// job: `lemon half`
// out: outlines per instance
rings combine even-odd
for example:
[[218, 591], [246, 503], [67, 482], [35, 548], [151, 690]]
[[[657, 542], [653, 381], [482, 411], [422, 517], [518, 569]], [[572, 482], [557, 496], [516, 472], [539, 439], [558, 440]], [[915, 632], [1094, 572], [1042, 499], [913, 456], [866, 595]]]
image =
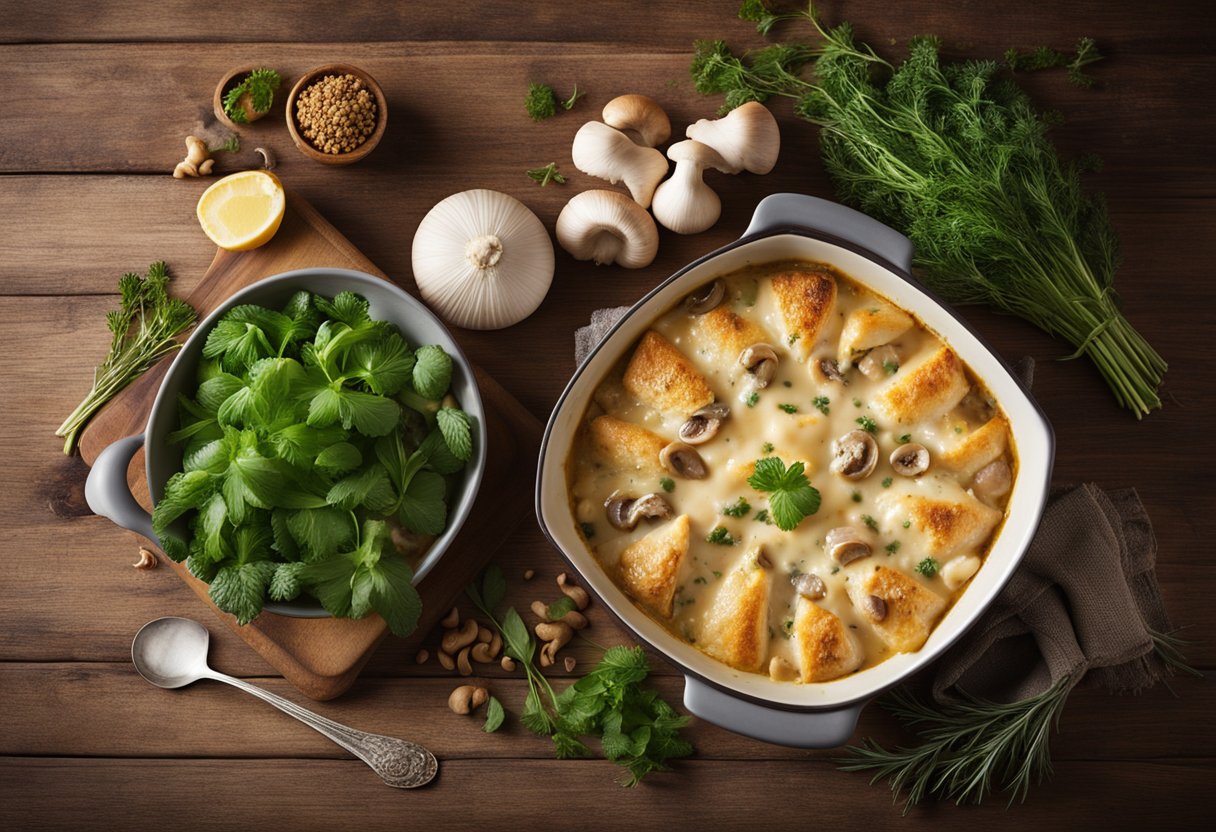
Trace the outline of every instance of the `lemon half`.
[[254, 249], [268, 242], [278, 230], [285, 211], [285, 194], [278, 177], [265, 171], [246, 171], [229, 175], [215, 182], [200, 197], [197, 207], [197, 215], [203, 230], [211, 240], [223, 249], [237, 251]]

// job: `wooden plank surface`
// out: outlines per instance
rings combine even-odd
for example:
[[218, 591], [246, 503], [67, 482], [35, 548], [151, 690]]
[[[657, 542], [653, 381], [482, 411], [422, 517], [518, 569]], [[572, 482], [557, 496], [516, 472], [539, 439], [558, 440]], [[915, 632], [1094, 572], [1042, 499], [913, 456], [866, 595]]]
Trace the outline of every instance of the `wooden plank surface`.
[[[359, 763], [312, 732], [234, 690], [210, 682], [170, 693], [143, 684], [128, 664], [130, 637], [159, 614], [207, 619], [207, 612], [169, 570], [134, 571], [135, 537], [88, 513], [82, 499], [83, 463], [62, 456], [52, 430], [83, 394], [108, 338], [101, 324], [121, 272], [167, 258], [182, 294], [196, 287], [214, 252], [192, 217], [204, 180], [170, 180], [187, 132], [209, 127], [211, 86], [230, 66], [258, 61], [290, 75], [337, 58], [368, 68], [387, 90], [392, 118], [384, 143], [364, 162], [342, 170], [312, 165], [294, 152], [277, 116], [243, 131], [243, 152], [219, 162], [221, 172], [248, 166], [259, 143], [275, 151], [285, 186], [305, 197], [408, 292], [412, 229], [435, 201], [465, 187], [490, 187], [521, 197], [551, 230], [564, 200], [597, 182], [572, 170], [569, 138], [614, 93], [640, 91], [662, 100], [677, 126], [711, 113], [717, 102], [695, 95], [686, 75], [691, 40], [716, 36], [745, 47], [763, 42], [734, 15], [734, 0], [431, 6], [351, 0], [339, 15], [313, 4], [107, 3], [10, 4], [0, 16], [0, 64], [6, 68], [0, 141], [0, 449], [10, 476], [0, 495], [0, 594], [0, 828], [159, 828], [197, 817], [218, 828], [389, 827], [510, 829], [556, 822], [581, 828], [868, 826], [901, 822], [885, 788], [835, 770], [829, 753], [778, 749], [697, 722], [690, 731], [699, 754], [638, 790], [622, 791], [603, 761], [552, 761], [550, 746], [513, 721], [495, 737], [445, 710], [444, 699], [457, 680], [397, 638], [384, 642], [351, 692], [317, 710], [361, 728], [422, 740], [444, 761], [436, 784], [409, 794], [386, 789]], [[1058, 434], [1057, 480], [1137, 487], [1155, 523], [1163, 594], [1174, 621], [1189, 626], [1193, 662], [1216, 671], [1216, 564], [1206, 551], [1216, 532], [1210, 459], [1216, 455], [1216, 385], [1205, 337], [1216, 327], [1216, 165], [1214, 161], [1216, 49], [1205, 2], [976, 3], [964, 0], [902, 5], [861, 0], [824, 6], [829, 18], [848, 18], [881, 50], [923, 31], [940, 34], [951, 54], [997, 55], [1009, 46], [1066, 45], [1079, 35], [1093, 35], [1111, 59], [1093, 68], [1101, 87], [1083, 91], [1048, 73], [1028, 81], [1039, 102], [1069, 116], [1056, 138], [1066, 153], [1095, 152], [1108, 163], [1090, 182], [1107, 194], [1124, 253], [1117, 285], [1128, 315], [1170, 362], [1166, 409], [1139, 423], [1119, 410], [1088, 363], [1051, 361], [1069, 350], [1019, 321], [974, 308], [963, 313], [1006, 358], [1038, 357], [1035, 389]], [[1180, 677], [1172, 687], [1123, 698], [1083, 688], [1073, 693], [1060, 724], [1054, 780], [1008, 811], [999, 796], [977, 811], [939, 804], [915, 810], [903, 823], [932, 828], [1175, 828], [1210, 821], [1216, 694], [1211, 684]], [[739, 235], [758, 199], [783, 189], [830, 196], [812, 130], [778, 102], [785, 150], [770, 176], [713, 177], [725, 211], [714, 230], [689, 238], [664, 233], [655, 265], [635, 273], [576, 263], [559, 250], [554, 288], [537, 314], [506, 333], [455, 333], [469, 356], [543, 420], [573, 369], [572, 333], [596, 308], [630, 303], [677, 267]], [[516, 607], [552, 597], [560, 563], [529, 516], [498, 551]], [[292, 689], [234, 634], [213, 626], [212, 665], [288, 696]], [[589, 90], [576, 111], [537, 125], [525, 119], [520, 102], [529, 79]], [[524, 691], [520, 677], [483, 665], [483, 677], [515, 715]], [[856, 734], [895, 744], [905, 736], [888, 714], [870, 706]], [[592, 605], [590, 637], [601, 646], [631, 641], [606, 612]], [[540, 190], [521, 171], [557, 160], [571, 184]], [[674, 669], [652, 654], [655, 684], [673, 702], [682, 686]], [[578, 660], [575, 677], [599, 655], [589, 642], [564, 651]]]

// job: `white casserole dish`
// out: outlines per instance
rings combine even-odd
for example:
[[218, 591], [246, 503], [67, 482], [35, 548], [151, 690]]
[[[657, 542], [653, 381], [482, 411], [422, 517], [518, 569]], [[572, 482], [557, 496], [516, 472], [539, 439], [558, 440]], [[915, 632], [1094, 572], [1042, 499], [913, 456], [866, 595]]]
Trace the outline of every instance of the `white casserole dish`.
[[[745, 234], [737, 241], [703, 257], [671, 276], [634, 305], [579, 367], [554, 408], [541, 445], [535, 507], [543, 531], [586, 584], [638, 638], [663, 654], [686, 675], [684, 702], [690, 712], [733, 731], [769, 742], [800, 747], [834, 747], [849, 740], [860, 712], [870, 699], [909, 677], [935, 659], [975, 622], [1008, 581], [1030, 543], [1046, 502], [1053, 463], [1054, 436], [1045, 416], [1002, 359], [954, 313], [910, 277], [912, 245], [905, 237], [859, 212], [819, 198], [779, 193], [761, 201]], [[1018, 473], [1007, 507], [1007, 517], [982, 567], [918, 652], [898, 654], [871, 668], [826, 683], [796, 684], [732, 669], [670, 633], [633, 603], [606, 573], [581, 539], [570, 506], [565, 465], [579, 424], [600, 379], [661, 313], [678, 303], [688, 292], [713, 278], [748, 265], [787, 259], [803, 259], [828, 263], [913, 314], [951, 346], [993, 394], [1009, 420], [1018, 458]]]

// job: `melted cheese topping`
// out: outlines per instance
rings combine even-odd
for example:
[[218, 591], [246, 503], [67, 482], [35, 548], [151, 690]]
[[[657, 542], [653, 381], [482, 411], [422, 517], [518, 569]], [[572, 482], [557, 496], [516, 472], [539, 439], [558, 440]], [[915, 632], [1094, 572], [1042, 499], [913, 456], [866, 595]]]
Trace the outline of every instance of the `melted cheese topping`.
[[[680, 637], [733, 667], [763, 673], [777, 656], [799, 670], [800, 682], [821, 682], [878, 663], [894, 652], [917, 650], [965, 585], [951, 593], [940, 577], [919, 573], [916, 566], [931, 556], [940, 568], [955, 557], [984, 556], [1004, 517], [1005, 506], [986, 504], [968, 490], [977, 468], [1002, 459], [1016, 471], [1007, 422], [955, 353], [920, 322], [823, 264], [781, 262], [749, 267], [723, 277], [727, 288], [724, 304], [706, 315], [693, 316], [681, 305], [663, 314], [599, 385], [575, 439], [567, 465], [572, 512], [594, 557], [642, 609]], [[821, 494], [821, 507], [789, 533], [764, 520], [767, 498], [746, 483], [758, 459], [769, 455], [804, 463], [811, 483]], [[687, 479], [663, 468], [657, 457], [660, 444], [676, 440], [680, 426], [708, 392], [732, 412], [713, 439], [695, 447], [710, 471], [704, 479]], [[863, 480], [850, 480], [830, 470], [833, 439], [870, 426], [880, 449], [876, 470]], [[608, 523], [604, 504], [615, 497], [636, 498], [656, 491], [671, 503], [671, 517], [643, 520], [629, 532]], [[851, 525], [871, 544], [872, 554], [841, 567], [824, 548], [828, 530]], [[768, 343], [780, 358], [774, 379], [761, 390], [737, 357], [751, 343]], [[898, 475], [888, 462], [892, 450], [909, 440], [924, 445], [932, 457], [928, 471], [914, 478]], [[791, 580], [804, 572], [816, 574], [827, 588], [824, 598], [801, 601]], [[858, 366], [872, 348], [886, 360], [871, 379]], [[820, 359], [837, 360], [848, 384], [823, 377]], [[790, 321], [806, 318], [814, 311], [815, 331], [807, 339], [790, 329]], [[888, 617], [876, 622], [867, 595], [881, 596]], [[714, 543], [706, 539], [720, 526], [734, 543]]]

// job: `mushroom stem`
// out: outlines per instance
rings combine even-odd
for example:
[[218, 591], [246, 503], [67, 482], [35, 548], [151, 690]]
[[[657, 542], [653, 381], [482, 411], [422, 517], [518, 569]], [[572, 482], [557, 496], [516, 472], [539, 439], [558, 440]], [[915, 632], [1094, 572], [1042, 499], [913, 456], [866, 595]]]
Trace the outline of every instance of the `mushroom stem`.
[[498, 263], [503, 253], [503, 244], [497, 235], [488, 234], [476, 237], [468, 241], [465, 250], [465, 257], [474, 267], [482, 270], [492, 267]]
[[622, 241], [617, 235], [614, 229], [606, 226], [599, 226], [596, 230], [592, 252], [592, 259], [598, 265], [610, 264], [614, 262], [622, 247]]

